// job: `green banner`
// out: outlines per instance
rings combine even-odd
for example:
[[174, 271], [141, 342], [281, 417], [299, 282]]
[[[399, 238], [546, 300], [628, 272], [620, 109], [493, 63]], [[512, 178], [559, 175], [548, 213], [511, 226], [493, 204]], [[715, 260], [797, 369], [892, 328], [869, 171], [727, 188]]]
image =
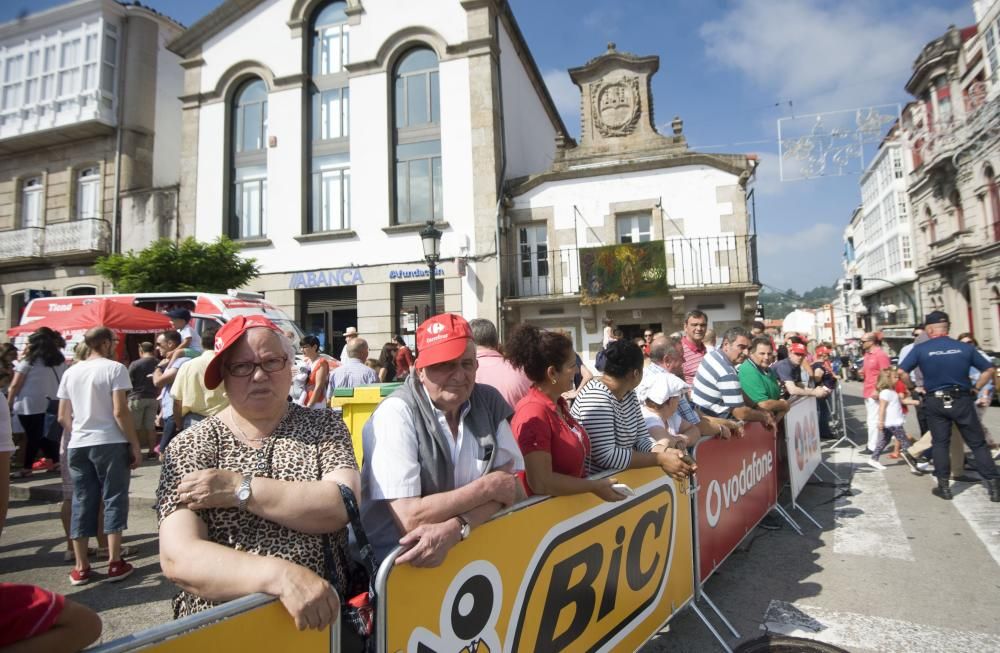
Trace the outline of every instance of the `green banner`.
[[662, 240], [642, 243], [621, 244], [592, 248], [580, 248], [579, 253], [581, 276], [581, 304], [586, 305], [600, 304], [618, 301], [625, 298], [662, 296], [667, 290], [665, 249]]

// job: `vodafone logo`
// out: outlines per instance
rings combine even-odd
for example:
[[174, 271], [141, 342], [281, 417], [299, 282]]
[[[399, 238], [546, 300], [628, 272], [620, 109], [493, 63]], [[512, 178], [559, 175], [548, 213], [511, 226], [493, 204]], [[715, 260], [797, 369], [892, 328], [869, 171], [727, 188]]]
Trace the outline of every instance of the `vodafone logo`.
[[431, 324], [428, 328], [428, 332], [432, 335], [436, 335], [440, 334], [445, 330], [445, 326], [441, 323], [437, 323]]

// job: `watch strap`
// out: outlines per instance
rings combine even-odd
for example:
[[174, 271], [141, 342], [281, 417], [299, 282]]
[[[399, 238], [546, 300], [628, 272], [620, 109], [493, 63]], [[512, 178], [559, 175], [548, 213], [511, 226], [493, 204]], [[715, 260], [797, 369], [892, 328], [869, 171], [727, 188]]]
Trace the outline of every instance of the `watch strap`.
[[241, 484], [237, 494], [239, 505], [238, 507], [241, 512], [245, 511], [248, 503], [252, 495], [251, 485], [253, 478], [252, 473], [245, 473]]
[[460, 522], [460, 530], [461, 540], [465, 540], [471, 532], [471, 526], [469, 522], [461, 515], [456, 515], [456, 519]]

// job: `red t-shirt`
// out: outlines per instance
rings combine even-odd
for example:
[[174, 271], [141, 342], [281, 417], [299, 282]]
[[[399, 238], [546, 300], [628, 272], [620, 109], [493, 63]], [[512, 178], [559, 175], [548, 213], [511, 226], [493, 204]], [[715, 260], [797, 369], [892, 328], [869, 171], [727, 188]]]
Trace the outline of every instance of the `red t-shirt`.
[[59, 594], [53, 593], [36, 586], [5, 583], [0, 583], [0, 647], [5, 647], [14, 643], [37, 636], [49, 630], [54, 624], [64, 608], [65, 598]]
[[697, 344], [690, 340], [686, 335], [681, 338], [684, 361], [683, 359], [683, 371], [685, 383], [692, 384], [701, 362], [707, 351], [704, 343]]
[[901, 400], [902, 411], [904, 415], [908, 413], [908, 408], [906, 404], [902, 402], [903, 397], [909, 397], [909, 393], [907, 388], [902, 380], [897, 380], [894, 389], [897, 394], [900, 395]]
[[864, 377], [863, 386], [863, 397], [867, 399], [870, 398], [877, 398], [877, 392], [875, 388], [878, 378], [879, 372], [890, 367], [891, 363], [886, 353], [879, 346], [875, 346], [863, 355], [863, 367], [862, 369]]
[[395, 358], [396, 372], [397, 378], [409, 373], [411, 367], [414, 361], [412, 354], [406, 345], [401, 345], [398, 349]]
[[551, 454], [553, 472], [578, 477], [585, 477], [585, 462], [590, 450], [589, 438], [581, 425], [569, 415], [568, 404], [560, 397], [559, 406], [562, 412], [561, 418], [555, 404], [543, 393], [533, 386], [517, 404], [511, 424], [511, 428], [521, 450], [524, 455], [537, 451], [544, 451]]

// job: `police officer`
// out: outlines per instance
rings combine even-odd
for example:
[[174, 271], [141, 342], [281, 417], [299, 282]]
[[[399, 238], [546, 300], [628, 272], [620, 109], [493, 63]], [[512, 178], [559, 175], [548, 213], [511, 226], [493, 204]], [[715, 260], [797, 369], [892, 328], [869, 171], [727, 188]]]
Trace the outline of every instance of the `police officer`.
[[[917, 368], [921, 371], [926, 394], [923, 400], [923, 409], [931, 433], [933, 461], [938, 484], [931, 492], [942, 499], [951, 500], [952, 494], [949, 483], [950, 458], [949, 447], [953, 422], [974, 455], [976, 467], [988, 489], [991, 501], [1000, 503], [1000, 475], [987, 447], [983, 430], [975, 409], [976, 394], [994, 375], [993, 364], [974, 347], [949, 337], [949, 316], [940, 310], [926, 315], [925, 327], [928, 340], [915, 345], [900, 363], [900, 368], [908, 373]], [[973, 390], [969, 372], [973, 366], [982, 371], [977, 387]]]

